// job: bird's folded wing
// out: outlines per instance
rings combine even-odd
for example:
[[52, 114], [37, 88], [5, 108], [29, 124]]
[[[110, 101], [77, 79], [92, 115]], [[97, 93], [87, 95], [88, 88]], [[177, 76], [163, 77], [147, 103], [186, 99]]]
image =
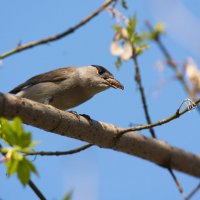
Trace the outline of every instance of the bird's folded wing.
[[59, 82], [65, 80], [69, 77], [71, 76], [74, 71], [73, 68], [75, 67], [63, 67], [65, 68], [60, 68], [56, 70], [45, 73], [35, 76], [31, 78], [25, 82], [19, 85], [10, 91], [9, 93], [15, 94], [24, 89], [25, 88], [27, 88], [33, 85], [35, 85], [39, 83], [46, 82]]

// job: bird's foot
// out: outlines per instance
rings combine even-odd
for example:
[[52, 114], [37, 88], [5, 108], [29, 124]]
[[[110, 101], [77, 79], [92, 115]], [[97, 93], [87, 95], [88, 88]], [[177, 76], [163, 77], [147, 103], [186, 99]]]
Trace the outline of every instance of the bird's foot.
[[90, 116], [86, 114], [79, 114], [75, 111], [67, 111], [73, 114], [74, 114], [79, 120], [81, 115], [83, 117], [87, 120], [89, 121], [87, 122], [91, 122], [92, 120]]
[[89, 121], [92, 121], [91, 117], [89, 115], [85, 114], [80, 114], [80, 115]]
[[75, 111], [67, 111], [70, 112], [72, 114], [73, 114], [79, 119], [80, 119], [80, 115]]

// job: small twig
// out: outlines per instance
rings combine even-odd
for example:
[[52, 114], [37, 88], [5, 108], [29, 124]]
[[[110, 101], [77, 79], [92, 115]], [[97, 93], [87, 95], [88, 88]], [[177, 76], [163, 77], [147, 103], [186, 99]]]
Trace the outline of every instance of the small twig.
[[[148, 111], [146, 99], [144, 91], [142, 84], [141, 77], [139, 69], [139, 66], [137, 60], [137, 56], [133, 56], [133, 58], [135, 66], [135, 71], [136, 71], [135, 75], [135, 79], [137, 82], [139, 86], [139, 88], [141, 95], [142, 102], [146, 118], [147, 122], [147, 123], [151, 124], [151, 120], [150, 115]], [[185, 199], [182, 187], [175, 175], [170, 166], [167, 166], [167, 168], [174, 181], [177, 186], [178, 189], [180, 193], [183, 197], [183, 199]], [[157, 139], [155, 132], [153, 128], [154, 127], [149, 127], [150, 132], [152, 137], [156, 139]], [[178, 112], [177, 115], [179, 114]]]
[[[154, 39], [154, 40], [158, 46], [165, 57], [166, 57], [168, 65], [172, 67], [171, 68], [175, 71], [177, 79], [179, 80], [187, 94], [195, 101], [196, 99], [194, 95], [194, 93], [188, 86], [184, 78], [183, 71], [182, 73], [179, 69], [178, 71], [178, 67], [168, 50], [164, 44], [161, 40], [158, 34], [158, 37]], [[150, 31], [153, 31], [153, 28], [149, 21], [144, 22], [146, 23], [147, 27]], [[200, 107], [197, 107], [197, 109], [200, 115]]]
[[[28, 184], [29, 186], [34, 192], [37, 196], [37, 198], [38, 196], [40, 200], [46, 200], [46, 199], [42, 193], [36, 185], [36, 184], [33, 183], [31, 179], [30, 179]], [[5, 155], [6, 154], [1, 152], [1, 153], [4, 157]], [[1, 150], [2, 146], [0, 143], [0, 148]]]
[[[192, 97], [192, 93], [185, 80], [184, 79], [183, 73], [179, 70], [178, 71], [178, 67], [171, 55], [167, 48], [166, 48], [164, 44], [161, 40], [159, 34], [154, 40], [158, 46], [165, 57], [166, 57], [168, 65], [172, 67], [171, 68], [175, 71], [177, 79], [181, 82], [185, 90], [190, 97]], [[145, 21], [145, 23], [150, 32], [152, 32], [154, 30], [152, 26], [149, 21]]]
[[[137, 60], [137, 57], [135, 56], [134, 55], [133, 59], [135, 66], [135, 79], [139, 87], [140, 92], [142, 101], [143, 107], [145, 114], [146, 119], [148, 124], [151, 124], [151, 121], [150, 116], [148, 111], [146, 99], [144, 91], [142, 84], [140, 72], [139, 67]], [[153, 129], [152, 128], [151, 126], [149, 129], [152, 137], [155, 138], [156, 138], [156, 135]]]
[[125, 16], [115, 8], [110, 6], [109, 6], [105, 9], [110, 12], [111, 12], [113, 16], [115, 16], [116, 19], [119, 24], [121, 20], [120, 20], [121, 18], [126, 25], [127, 25], [129, 20], [127, 20], [129, 19]]
[[[127, 128], [122, 131], [118, 133], [118, 137], [120, 137], [124, 134], [131, 131], [137, 131], [147, 129], [158, 126], [165, 124], [173, 120], [178, 118], [182, 115], [189, 111], [188, 107], [182, 111], [180, 111], [180, 105], [179, 107], [175, 113], [171, 116], [162, 120], [149, 124], [142, 125], [129, 128]], [[194, 102], [194, 105], [196, 105], [200, 102], [200, 98]], [[190, 108], [193, 109], [193, 108], [194, 107]], [[181, 105], [183, 104], [182, 102]]]
[[183, 101], [177, 110], [178, 115], [180, 112], [180, 110], [184, 103], [185, 104], [186, 103], [188, 111], [193, 110], [191, 109], [195, 109], [196, 105], [197, 106], [193, 101], [188, 98], [184, 100]]
[[186, 198], [186, 200], [192, 199], [191, 198], [195, 195], [193, 194], [197, 194], [196, 193], [200, 188], [200, 182], [189, 194]]
[[181, 185], [175, 175], [173, 171], [169, 166], [168, 168], [167, 168], [172, 177], [174, 181], [177, 186], [178, 189], [182, 196], [184, 200], [186, 200], [183, 190], [182, 186]]
[[36, 152], [25, 153], [26, 156], [40, 155], [41, 156], [57, 156], [66, 155], [78, 153], [94, 145], [92, 144], [87, 144], [85, 145], [80, 147], [72, 150], [67, 151], [63, 151], [49, 152], [42, 151]]
[[95, 17], [108, 6], [113, 2], [116, 0], [107, 0], [103, 5], [91, 14], [79, 22], [79, 23], [72, 27], [61, 33], [59, 33], [53, 36], [48, 37], [43, 39], [41, 39], [37, 41], [31, 42], [24, 45], [17, 46], [17, 47], [7, 52], [0, 55], [0, 59], [3, 59], [14, 54], [18, 52], [20, 52], [33, 47], [44, 44], [55, 41], [64, 37], [74, 32], [79, 28], [86, 24], [88, 22], [93, 18]]
[[32, 180], [30, 179], [28, 184], [31, 189], [32, 189], [39, 198], [41, 200], [46, 200], [46, 199], [42, 193], [39, 189], [33, 182], [34, 181], [30, 181]]

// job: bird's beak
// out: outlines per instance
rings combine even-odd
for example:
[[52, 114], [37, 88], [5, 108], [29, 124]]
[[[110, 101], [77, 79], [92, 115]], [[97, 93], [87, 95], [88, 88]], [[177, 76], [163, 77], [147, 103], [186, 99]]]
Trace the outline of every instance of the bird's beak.
[[122, 89], [123, 91], [124, 87], [120, 82], [113, 78], [107, 78], [106, 80], [109, 86], [114, 88], [116, 89], [119, 88], [117, 89]]

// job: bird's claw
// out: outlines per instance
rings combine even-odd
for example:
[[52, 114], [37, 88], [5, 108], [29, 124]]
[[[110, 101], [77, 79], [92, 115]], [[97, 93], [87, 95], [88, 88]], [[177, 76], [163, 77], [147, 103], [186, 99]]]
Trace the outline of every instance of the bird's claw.
[[67, 111], [73, 114], [79, 119], [80, 119], [80, 115], [81, 116], [88, 120], [88, 122], [91, 122], [92, 120], [90, 116], [86, 114], [79, 114], [75, 111]]
[[85, 114], [80, 114], [80, 115], [89, 121], [92, 121], [91, 117], [89, 115]]
[[75, 111], [67, 111], [70, 113], [74, 115], [79, 119], [80, 119], [80, 115]]

